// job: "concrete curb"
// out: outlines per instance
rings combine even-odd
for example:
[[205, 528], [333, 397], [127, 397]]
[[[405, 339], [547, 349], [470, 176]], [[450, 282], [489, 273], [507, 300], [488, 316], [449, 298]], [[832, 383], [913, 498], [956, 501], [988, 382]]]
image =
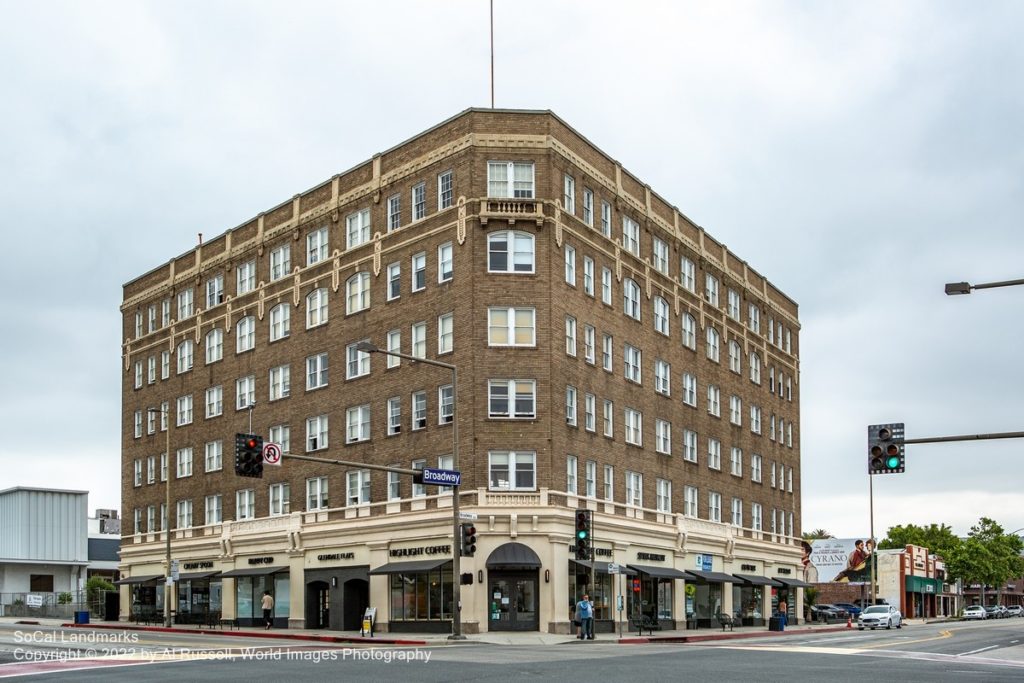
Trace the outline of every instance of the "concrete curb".
[[838, 627], [831, 628], [816, 628], [812, 629], [790, 628], [782, 632], [770, 631], [744, 632], [736, 633], [731, 632], [701, 635], [671, 636], [657, 636], [626, 638], [621, 638], [617, 641], [621, 644], [681, 643], [713, 642], [713, 641], [770, 637], [783, 637], [787, 636], [837, 632], [852, 630], [844, 626]]

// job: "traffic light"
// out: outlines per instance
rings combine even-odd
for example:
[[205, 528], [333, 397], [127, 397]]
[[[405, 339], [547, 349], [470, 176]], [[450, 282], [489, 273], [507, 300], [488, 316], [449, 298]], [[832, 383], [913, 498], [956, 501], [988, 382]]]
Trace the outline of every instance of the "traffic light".
[[632, 588], [633, 592], [639, 593], [641, 590], [641, 583], [639, 578], [633, 578], [631, 584], [632, 582]]
[[870, 475], [881, 474], [903, 473], [905, 469], [905, 428], [904, 423], [891, 423], [887, 424], [873, 425], [868, 427], [868, 449], [869, 453], [868, 470]]
[[260, 435], [246, 434], [236, 434], [235, 463], [235, 472], [237, 476], [262, 478], [263, 472], [263, 439]]
[[474, 524], [468, 523], [464, 523], [460, 525], [461, 531], [461, 541], [460, 548], [462, 557], [471, 557], [475, 554], [477, 539], [477, 530]]
[[586, 509], [577, 509], [575, 516], [575, 559], [579, 561], [586, 561], [592, 559], [592, 514], [590, 510]]

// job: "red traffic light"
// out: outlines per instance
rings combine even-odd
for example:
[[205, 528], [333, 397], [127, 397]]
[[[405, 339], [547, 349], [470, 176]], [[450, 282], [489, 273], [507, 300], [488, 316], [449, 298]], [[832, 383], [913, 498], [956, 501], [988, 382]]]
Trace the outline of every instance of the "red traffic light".
[[249, 438], [246, 442], [246, 447], [249, 449], [256, 449], [257, 447], [257, 440], [254, 438]]

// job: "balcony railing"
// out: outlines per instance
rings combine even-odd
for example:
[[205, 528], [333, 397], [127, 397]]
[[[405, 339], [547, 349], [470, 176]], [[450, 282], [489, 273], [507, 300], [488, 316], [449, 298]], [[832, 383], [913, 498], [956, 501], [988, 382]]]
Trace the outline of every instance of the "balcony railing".
[[490, 219], [496, 219], [508, 221], [510, 225], [518, 221], [534, 221], [538, 228], [542, 227], [544, 219], [543, 202], [536, 199], [504, 198], [488, 199], [480, 199], [480, 221], [482, 226], [487, 224]]

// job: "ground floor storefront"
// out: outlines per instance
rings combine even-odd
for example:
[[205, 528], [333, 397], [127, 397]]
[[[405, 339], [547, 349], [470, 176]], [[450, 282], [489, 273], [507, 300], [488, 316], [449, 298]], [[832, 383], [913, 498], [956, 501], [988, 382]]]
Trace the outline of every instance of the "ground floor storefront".
[[[627, 519], [595, 508], [593, 558], [575, 558], [573, 507], [548, 506], [532, 510], [515, 507], [478, 510], [478, 547], [473, 557], [461, 557], [459, 576], [453, 574], [451, 513], [442, 508], [409, 514], [321, 515], [299, 513], [272, 519], [230, 523], [173, 533], [173, 556], [184, 570], [171, 590], [172, 613], [179, 623], [237, 622], [241, 626], [262, 625], [264, 595], [272, 598], [272, 627], [356, 632], [371, 618], [376, 632], [451, 632], [456, 580], [461, 594], [462, 632], [502, 631], [574, 632], [574, 608], [585, 593], [594, 604], [596, 632], [610, 632], [643, 621], [663, 630], [717, 628], [724, 615], [743, 625], [760, 626], [782, 608], [794, 623], [802, 612], [802, 582], [787, 578], [796, 575], [801, 555], [798, 544], [677, 515]], [[163, 536], [122, 545], [121, 619], [128, 620], [142, 613], [163, 614], [164, 587]]]

